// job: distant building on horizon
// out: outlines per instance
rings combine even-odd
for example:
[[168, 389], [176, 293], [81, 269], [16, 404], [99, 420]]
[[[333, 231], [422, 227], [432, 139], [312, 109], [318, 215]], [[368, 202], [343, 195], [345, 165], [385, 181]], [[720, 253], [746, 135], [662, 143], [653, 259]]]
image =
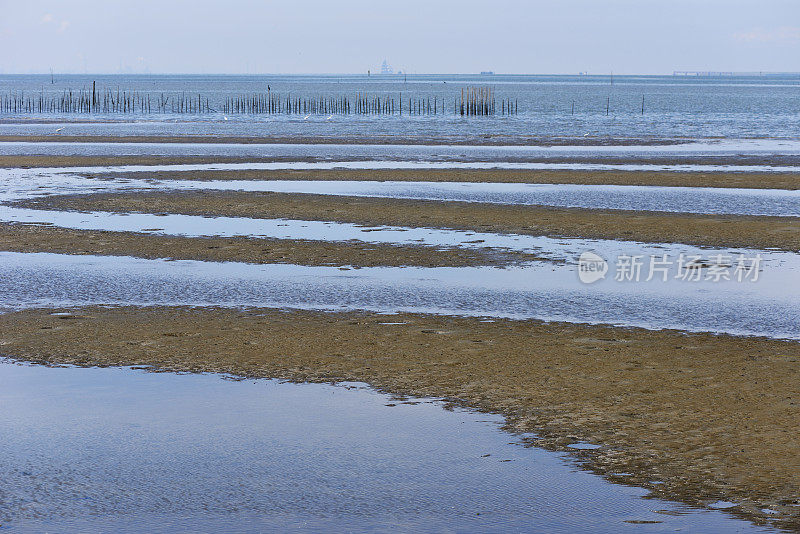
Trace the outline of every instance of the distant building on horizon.
[[384, 59], [381, 66], [381, 74], [386, 75], [394, 74], [394, 72], [392, 68], [388, 63], [386, 59]]

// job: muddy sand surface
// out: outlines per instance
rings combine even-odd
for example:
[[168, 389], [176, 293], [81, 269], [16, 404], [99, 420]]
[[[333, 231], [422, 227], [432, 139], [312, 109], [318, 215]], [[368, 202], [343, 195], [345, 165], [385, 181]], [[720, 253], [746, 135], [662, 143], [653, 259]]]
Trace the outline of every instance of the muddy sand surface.
[[[784, 527], [800, 529], [800, 445], [796, 434], [800, 413], [800, 342], [589, 325], [402, 314], [386, 315], [362, 312], [332, 313], [262, 309], [133, 308], [89, 307], [54, 316], [52, 309], [22, 311], [0, 315], [0, 355], [48, 363], [151, 366], [158, 370], [229, 373], [247, 377], [274, 377], [298, 381], [362, 381], [398, 395], [443, 397], [457, 404], [504, 414], [510, 430], [536, 432], [531, 444], [573, 452], [591, 469], [614, 481], [645, 486], [658, 496], [700, 505], [722, 500], [740, 503], [730, 511], [760, 522], [772, 516]], [[567, 447], [580, 440], [603, 446], [597, 449], [576, 451]]]
[[344, 222], [375, 226], [382, 225], [447, 228], [474, 231], [627, 240], [646, 242], [667, 242], [719, 247], [771, 248], [792, 251], [800, 250], [800, 218], [783, 217], [691, 214], [633, 211], [503, 205], [483, 203], [354, 197], [287, 193], [192, 191], [188, 192], [142, 192], [117, 194], [71, 195], [44, 197], [17, 203], [25, 207], [40, 209], [186, 214], [190, 215], [296, 219]]
[[319, 241], [236, 237], [229, 238], [213, 237], [184, 237], [126, 232], [75, 230], [39, 224], [0, 223], [0, 250], [18, 252], [47, 252], [64, 254], [130, 256], [152, 259], [161, 258], [212, 261], [231, 261], [261, 264], [279, 263], [318, 266], [349, 266], [358, 267], [391, 266], [445, 267], [490, 266], [502, 267], [543, 259], [531, 254], [487, 248], [482, 249], [440, 248], [428, 246], [374, 244], [351, 242], [334, 243]]
[[[800, 188], [800, 174], [795, 172], [682, 171], [573, 170], [499, 169], [381, 169], [359, 170], [338, 169], [326, 170], [235, 170], [213, 171], [161, 171], [155, 170], [133, 173], [113, 172], [116, 177], [131, 176], [136, 178], [191, 179], [253, 179], [368, 180], [486, 182], [676, 186], [703, 187], [771, 188], [793, 190]], [[105, 156], [0, 155], [0, 168], [86, 167], [97, 166], [141, 165], [146, 166], [227, 163], [284, 163], [321, 161], [313, 156], [290, 157], [190, 156], [151, 155]], [[633, 158], [596, 161], [605, 163], [670, 165], [674, 164], [745, 165], [800, 165], [800, 158], [777, 156], [772, 158], [754, 157], [733, 159], [729, 157], [687, 158]], [[575, 163], [571, 157], [547, 158], [549, 163]], [[358, 161], [358, 158], [342, 158], [337, 161]]]

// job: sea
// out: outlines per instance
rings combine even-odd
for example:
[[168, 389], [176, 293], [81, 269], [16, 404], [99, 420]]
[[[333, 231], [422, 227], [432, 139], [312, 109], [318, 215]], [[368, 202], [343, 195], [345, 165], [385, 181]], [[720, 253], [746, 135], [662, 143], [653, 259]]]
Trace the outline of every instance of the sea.
[[[155, 101], [160, 98], [202, 100], [203, 113], [142, 112], [140, 108], [124, 113], [17, 113], [0, 110], [0, 135], [28, 135], [58, 133], [62, 135], [181, 135], [267, 137], [280, 138], [389, 139], [393, 141], [492, 144], [653, 144], [710, 139], [795, 139], [800, 137], [800, 74], [731, 76], [505, 75], [497, 74], [467, 75], [103, 75], [54, 73], [43, 75], [0, 75], [0, 96], [57, 97], [66, 94], [90, 93], [94, 84], [97, 92], [132, 93]], [[293, 99], [338, 98], [395, 100], [394, 114], [280, 113], [226, 113], [224, 105], [229, 98], [267, 94]], [[498, 113], [486, 116], [461, 116], [458, 106], [462, 92], [471, 88], [491, 89]], [[436, 114], [411, 114], [408, 102], [435, 105]], [[516, 114], [502, 114], [501, 102], [512, 102]]]

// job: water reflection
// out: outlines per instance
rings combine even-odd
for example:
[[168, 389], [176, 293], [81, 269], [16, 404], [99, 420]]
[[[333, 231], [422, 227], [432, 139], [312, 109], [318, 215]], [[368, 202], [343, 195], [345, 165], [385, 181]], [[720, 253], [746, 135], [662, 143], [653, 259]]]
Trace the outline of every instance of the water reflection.
[[0, 522], [14, 531], [101, 530], [119, 532], [209, 530], [287, 530], [316, 531], [326, 529], [507, 532], [520, 530], [617, 532], [634, 521], [658, 521], [635, 526], [642, 533], [686, 528], [691, 531], [765, 531], [716, 511], [699, 511], [662, 501], [641, 499], [646, 490], [615, 485], [572, 467], [558, 454], [516, 446], [514, 438], [497, 429], [498, 417], [461, 411], [445, 411], [436, 403], [405, 404], [395, 401], [362, 386], [296, 385], [267, 380], [231, 382], [212, 375], [153, 374], [125, 369], [79, 369], [16, 365], [7, 361], [0, 363], [0, 433], [4, 437], [0, 459]]

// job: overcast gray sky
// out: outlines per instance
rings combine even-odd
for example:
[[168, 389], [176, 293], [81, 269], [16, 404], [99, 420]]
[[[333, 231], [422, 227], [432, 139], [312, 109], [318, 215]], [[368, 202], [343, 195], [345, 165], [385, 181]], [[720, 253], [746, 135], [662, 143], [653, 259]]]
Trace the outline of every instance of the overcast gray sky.
[[251, 73], [359, 73], [377, 70], [385, 57], [394, 68], [413, 73], [466, 73], [490, 70], [500, 73], [627, 73], [656, 74], [682, 70], [758, 71], [800, 71], [800, 0], [484, 0], [415, 0], [261, 1], [155, 0], [115, 1], [0, 0], [0, 73], [56, 72]]

